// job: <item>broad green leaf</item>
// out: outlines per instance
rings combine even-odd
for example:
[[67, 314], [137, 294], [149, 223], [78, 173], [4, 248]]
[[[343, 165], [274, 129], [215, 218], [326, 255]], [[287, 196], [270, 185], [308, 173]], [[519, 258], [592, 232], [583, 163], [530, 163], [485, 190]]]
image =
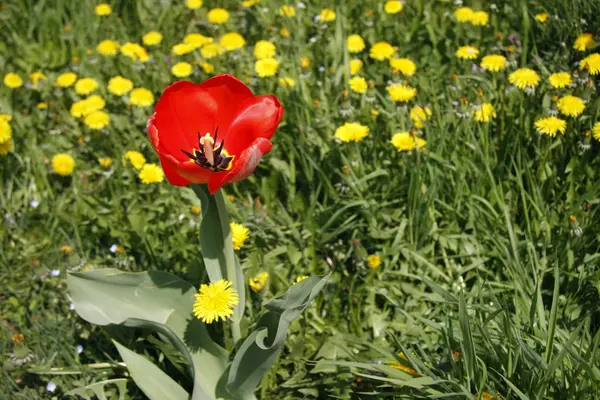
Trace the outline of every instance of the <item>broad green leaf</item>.
[[232, 330], [234, 342], [240, 339], [240, 330], [239, 325], [243, 314], [245, 302], [245, 295], [243, 275], [240, 267], [236, 262], [233, 246], [228, 213], [221, 190], [212, 195], [208, 191], [207, 185], [192, 185], [192, 188], [202, 203], [202, 220], [200, 226], [200, 244], [203, 258], [211, 283], [224, 278], [229, 280], [238, 294], [239, 300], [232, 317]]
[[211, 340], [204, 323], [193, 317], [191, 312], [194, 301], [195, 288], [187, 282], [171, 274], [160, 271], [149, 271], [141, 273], [129, 273], [109, 268], [88, 272], [68, 274], [67, 279], [71, 296], [76, 310], [80, 316], [89, 322], [99, 325], [120, 324], [131, 327], [143, 327], [153, 329], [165, 337], [183, 353], [194, 372], [194, 395], [203, 396], [198, 398], [212, 399], [221, 376], [225, 370], [228, 357], [227, 352]]
[[83, 387], [76, 388], [65, 393], [66, 396], [73, 396], [77, 395], [82, 397], [87, 400], [91, 400], [94, 394], [99, 400], [106, 400], [105, 387], [114, 384], [118, 388], [119, 396], [118, 400], [124, 400], [127, 392], [127, 379], [121, 379], [113, 379], [105, 380], [87, 385]]
[[273, 363], [284, 343], [288, 326], [294, 320], [304, 311], [326, 284], [329, 275], [322, 277], [310, 277], [294, 285], [282, 296], [267, 302], [264, 306], [268, 311], [262, 315], [255, 330], [247, 337], [238, 350], [231, 365], [227, 385], [228, 390], [235, 399], [254, 399], [253, 393], [265, 373]]
[[151, 400], [189, 400], [189, 394], [170, 377], [154, 364], [144, 357], [128, 349], [128, 348], [113, 340], [116, 347], [123, 360], [126, 364], [131, 376], [137, 385], [146, 395]]

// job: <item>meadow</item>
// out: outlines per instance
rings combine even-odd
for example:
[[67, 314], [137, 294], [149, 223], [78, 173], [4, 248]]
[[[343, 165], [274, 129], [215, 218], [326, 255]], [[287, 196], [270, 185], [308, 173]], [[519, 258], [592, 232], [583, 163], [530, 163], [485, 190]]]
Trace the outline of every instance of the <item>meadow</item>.
[[[290, 325], [285, 344], [254, 394], [259, 399], [600, 399], [600, 247], [596, 230], [600, 222], [600, 1], [540, 0], [455, 1], [431, 0], [382, 1], [186, 0], [8, 0], [0, 3], [0, 208], [0, 399], [95, 398], [83, 387], [94, 387], [98, 399], [146, 399], [131, 378], [111, 338], [148, 358], [188, 391], [192, 384], [180, 352], [149, 329], [91, 325], [76, 314], [66, 280], [69, 273], [113, 268], [133, 272], [155, 270], [168, 272], [199, 286], [209, 280], [200, 251], [201, 204], [191, 188], [170, 185], [146, 132], [148, 119], [165, 88], [180, 79], [200, 83], [218, 74], [233, 74], [257, 95], [275, 94], [284, 108], [283, 118], [272, 139], [273, 147], [248, 179], [223, 186], [235, 251], [247, 283], [241, 334], [250, 332], [263, 304], [306, 276], [330, 274], [327, 284], [303, 314]], [[225, 332], [228, 321], [209, 326], [213, 339]]]

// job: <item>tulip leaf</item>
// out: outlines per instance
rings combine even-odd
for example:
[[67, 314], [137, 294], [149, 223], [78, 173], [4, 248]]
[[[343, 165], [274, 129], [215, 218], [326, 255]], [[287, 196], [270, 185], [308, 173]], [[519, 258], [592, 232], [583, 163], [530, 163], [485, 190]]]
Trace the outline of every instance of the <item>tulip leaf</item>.
[[239, 297], [238, 305], [234, 309], [234, 313], [232, 317], [232, 328], [234, 340], [239, 340], [239, 325], [243, 314], [245, 302], [245, 290], [243, 276], [240, 266], [236, 262], [232, 241], [229, 218], [222, 191], [218, 190], [214, 195], [210, 195], [207, 185], [200, 185], [194, 184], [192, 188], [201, 202], [202, 216], [200, 227], [200, 244], [203, 258], [210, 281], [214, 282], [221, 279], [226, 279], [231, 282]]
[[246, 338], [238, 350], [234, 358], [229, 371], [227, 390], [235, 399], [248, 400], [255, 398], [253, 394], [265, 373], [271, 366], [284, 344], [288, 327], [310, 304], [327, 283], [329, 275], [322, 277], [310, 277], [294, 285], [283, 295], [264, 304], [267, 310], [258, 321], [256, 329]]
[[126, 365], [128, 370], [136, 384], [150, 400], [189, 400], [189, 394], [177, 383], [153, 363], [144, 357], [128, 349], [128, 348], [113, 340], [113, 342]]
[[125, 395], [127, 392], [127, 379], [120, 378], [118, 379], [111, 379], [93, 383], [85, 386], [73, 389], [65, 393], [65, 396], [74, 396], [76, 395], [82, 397], [87, 400], [91, 400], [92, 396], [96, 396], [99, 400], [107, 400], [105, 389], [110, 385], [114, 385], [117, 387], [119, 395], [118, 400], [125, 400]]
[[191, 314], [194, 301], [195, 288], [189, 283], [171, 274], [160, 271], [149, 271], [141, 273], [130, 273], [108, 268], [94, 271], [69, 274], [67, 278], [71, 297], [78, 314], [88, 322], [99, 325], [117, 324], [132, 327], [139, 327], [153, 329], [170, 342], [183, 354], [192, 370], [189, 374], [194, 375], [194, 399], [214, 399], [217, 384], [226, 367], [228, 353], [211, 339], [204, 324]]

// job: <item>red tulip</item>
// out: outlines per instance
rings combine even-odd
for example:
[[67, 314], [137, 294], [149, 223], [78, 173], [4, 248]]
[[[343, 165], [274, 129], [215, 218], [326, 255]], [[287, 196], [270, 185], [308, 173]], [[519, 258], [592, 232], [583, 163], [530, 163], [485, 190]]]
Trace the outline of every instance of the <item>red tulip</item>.
[[147, 132], [154, 149], [159, 156], [164, 173], [170, 183], [176, 186], [184, 186], [193, 183], [207, 183], [211, 195], [226, 183], [241, 181], [253, 173], [262, 156], [271, 150], [272, 144], [270, 140], [283, 116], [283, 108], [277, 98], [272, 95], [254, 96], [248, 87], [231, 75], [218, 75], [200, 84], [196, 84], [186, 81], [179, 81], [166, 88], [156, 105], [154, 114], [148, 119]]

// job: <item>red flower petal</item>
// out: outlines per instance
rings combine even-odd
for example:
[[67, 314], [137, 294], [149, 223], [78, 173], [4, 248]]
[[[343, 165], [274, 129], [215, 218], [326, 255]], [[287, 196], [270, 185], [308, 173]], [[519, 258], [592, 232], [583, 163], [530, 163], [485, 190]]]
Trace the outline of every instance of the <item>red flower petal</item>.
[[283, 116], [283, 109], [278, 99], [272, 95], [265, 95], [261, 96], [256, 96], [244, 102], [225, 134], [225, 148], [229, 154], [238, 155], [251, 145], [257, 138], [264, 138], [270, 140], [274, 133]]
[[213, 174], [208, 181], [209, 192], [213, 194], [226, 183], [233, 182], [237, 182], [245, 179], [253, 173], [261, 159], [263, 155], [269, 153], [272, 148], [272, 143], [267, 139], [261, 137], [256, 139], [250, 146], [239, 155], [237, 160], [234, 160], [234, 165], [230, 171]]
[[[278, 99], [271, 95], [253, 96], [250, 90], [232, 75], [219, 75], [199, 85], [185, 81], [177, 82], [166, 88], [156, 106], [154, 114], [148, 119], [147, 132], [154, 149], [158, 153], [166, 176], [170, 183], [177, 186], [187, 185], [191, 183], [208, 183], [210, 192], [213, 193], [226, 183], [239, 181], [246, 178], [254, 171], [262, 156], [270, 151], [272, 147], [270, 140], [283, 116], [283, 109]], [[181, 150], [192, 153], [199, 148], [198, 133], [203, 136], [208, 133], [213, 136], [217, 128], [220, 134], [214, 146], [219, 146], [224, 140], [224, 148], [228, 155], [233, 157], [229, 170], [221, 172], [213, 172], [210, 165], [200, 166]]]
[[227, 128], [234, 116], [235, 105], [253, 97], [251, 91], [242, 83], [231, 75], [221, 75], [210, 79], [199, 85], [186, 81], [179, 81], [166, 88], [159, 100], [155, 108], [154, 124], [158, 130], [156, 147], [158, 151], [167, 153], [181, 161], [188, 160], [181, 150], [183, 149], [191, 152], [193, 148], [197, 146], [197, 134], [214, 133], [218, 125], [220, 129]]
[[190, 184], [190, 181], [181, 176], [175, 168], [170, 161], [169, 161], [163, 156], [159, 156], [162, 168], [165, 175], [170, 184], [177, 186], [186, 186]]

